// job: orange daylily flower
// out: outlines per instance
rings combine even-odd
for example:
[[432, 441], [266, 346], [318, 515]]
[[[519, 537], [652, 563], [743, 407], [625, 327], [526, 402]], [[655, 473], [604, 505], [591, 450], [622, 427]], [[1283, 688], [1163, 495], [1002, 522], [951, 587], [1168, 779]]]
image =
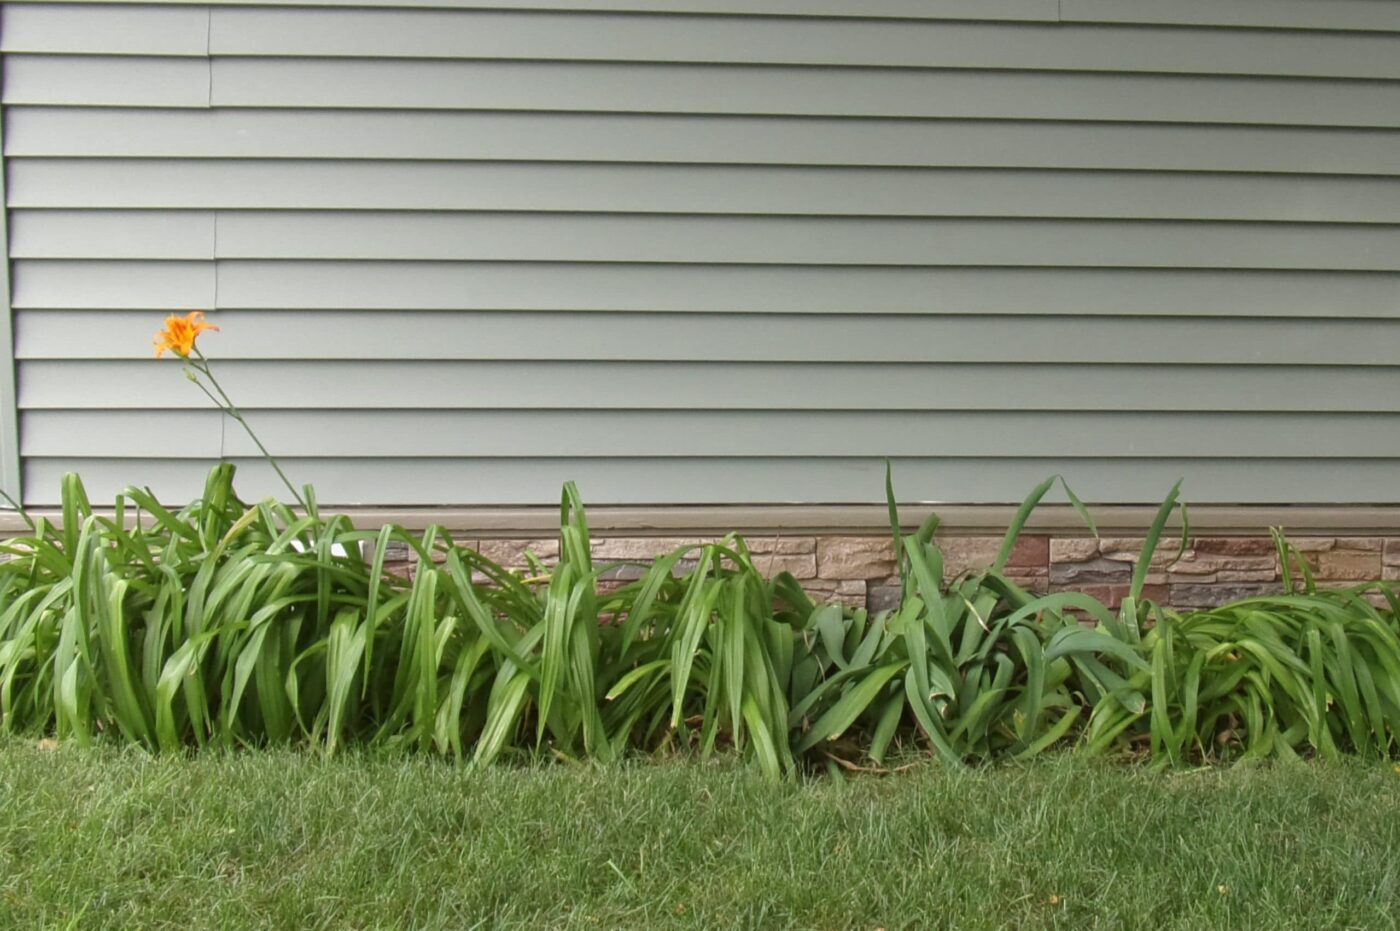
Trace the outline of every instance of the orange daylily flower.
[[207, 330], [219, 331], [218, 327], [204, 322], [205, 313], [199, 311], [193, 311], [182, 317], [173, 314], [166, 318], [165, 329], [157, 333], [153, 340], [155, 347], [155, 354], [158, 359], [165, 350], [169, 349], [182, 358], [187, 358], [194, 349], [196, 339], [199, 334]]

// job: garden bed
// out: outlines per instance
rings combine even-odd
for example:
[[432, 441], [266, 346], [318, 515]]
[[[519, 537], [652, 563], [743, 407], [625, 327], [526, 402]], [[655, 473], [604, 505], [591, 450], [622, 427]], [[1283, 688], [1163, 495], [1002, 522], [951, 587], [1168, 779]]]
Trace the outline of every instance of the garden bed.
[[[596, 565], [582, 502], [571, 484], [563, 492], [558, 562], [511, 572], [432, 527], [419, 537], [393, 527], [358, 532], [345, 518], [319, 515], [309, 488], [300, 513], [272, 500], [250, 505], [236, 496], [231, 465], [212, 470], [202, 497], [175, 513], [145, 491], [128, 489], [109, 518], [94, 513], [76, 475], [65, 480], [62, 527], [37, 522], [30, 535], [10, 541], [0, 573], [0, 728], [85, 743], [106, 734], [159, 750], [306, 744], [332, 751], [349, 744], [420, 750], [484, 764], [507, 758], [617, 760], [633, 754], [695, 753], [701, 759], [730, 748], [774, 779], [807, 765], [880, 770], [892, 754], [925, 753], [950, 766], [1029, 757], [1063, 745], [1093, 755], [1179, 765], [1203, 761], [1394, 756], [1400, 721], [1400, 591], [1381, 581], [1348, 590], [1317, 589], [1307, 560], [1279, 534], [1276, 543], [1285, 593], [1179, 614], [1152, 602], [1145, 587], [1178, 491], [1163, 501], [1117, 609], [1081, 591], [1038, 595], [1019, 586], [1006, 571], [1023, 526], [1057, 479], [1046, 480], [1026, 498], [989, 566], [947, 577], [935, 517], [906, 533], [889, 490], [892, 547], [901, 554], [899, 607], [878, 613], [812, 601], [790, 573], [767, 579], [740, 537], [680, 548], [640, 567], [630, 582], [603, 584], [618, 566]], [[385, 570], [389, 547], [398, 542], [417, 554], [410, 579]], [[1092, 532], [1092, 519], [1072, 492], [1063, 489]]]

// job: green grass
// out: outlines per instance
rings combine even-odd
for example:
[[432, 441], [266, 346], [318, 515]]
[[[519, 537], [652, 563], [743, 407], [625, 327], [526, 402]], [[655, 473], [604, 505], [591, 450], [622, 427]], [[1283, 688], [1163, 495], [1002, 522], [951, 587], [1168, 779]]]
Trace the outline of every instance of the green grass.
[[37, 749], [34, 740], [0, 739], [0, 927], [9, 928], [932, 928], [1393, 928], [1400, 868], [1400, 777], [1388, 763], [1320, 763], [1158, 772], [1055, 754], [1030, 764], [954, 770], [928, 763], [894, 778], [767, 780], [754, 768], [729, 762], [471, 768], [425, 757], [266, 751], [154, 755], [131, 747]]

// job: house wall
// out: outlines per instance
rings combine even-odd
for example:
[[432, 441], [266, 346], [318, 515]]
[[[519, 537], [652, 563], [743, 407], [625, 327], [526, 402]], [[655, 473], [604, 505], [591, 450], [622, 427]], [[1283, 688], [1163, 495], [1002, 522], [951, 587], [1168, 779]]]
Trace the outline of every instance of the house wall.
[[79, 469], [98, 500], [133, 482], [176, 500], [194, 495], [211, 458], [243, 462], [246, 496], [277, 491], [250, 444], [146, 344], [164, 312], [204, 308], [223, 331], [204, 340], [221, 377], [291, 474], [332, 504], [523, 505], [551, 502], [570, 478], [597, 504], [857, 503], [883, 499], [882, 456], [894, 459], [904, 497], [951, 502], [1012, 503], [1045, 474], [1063, 472], [1084, 498], [1109, 504], [1156, 502], [1179, 476], [1196, 504], [1400, 504], [1400, 5], [1386, 0], [853, 0], [264, 3], [3, 3], [0, 12], [14, 391], [0, 394], [0, 454], [28, 504], [52, 504], [63, 472]]

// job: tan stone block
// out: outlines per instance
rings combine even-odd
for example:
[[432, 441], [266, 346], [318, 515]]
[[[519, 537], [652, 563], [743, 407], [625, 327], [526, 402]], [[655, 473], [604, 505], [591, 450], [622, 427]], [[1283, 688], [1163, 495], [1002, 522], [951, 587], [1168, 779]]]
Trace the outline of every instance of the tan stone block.
[[1224, 571], [1272, 570], [1277, 564], [1276, 556], [1248, 556], [1244, 555], [1224, 556], [1201, 555], [1193, 550], [1167, 569], [1174, 575], [1199, 575], [1212, 574]]
[[627, 562], [613, 565], [606, 568], [598, 567], [598, 581], [615, 582], [625, 582], [637, 580], [646, 573], [647, 567], [641, 564]]
[[1384, 544], [1384, 539], [1379, 537], [1340, 537], [1336, 539], [1335, 549], [1340, 550], [1371, 552], [1382, 552]]
[[1167, 572], [1171, 575], [1206, 576], [1213, 576], [1220, 568], [1220, 563], [1217, 559], [1197, 557], [1193, 551], [1188, 551], [1181, 559], [1167, 567]]
[[1168, 576], [1169, 583], [1173, 583], [1203, 585], [1210, 585], [1219, 582], [1218, 573], [1213, 572], [1195, 575], [1175, 576], [1177, 577]]
[[[1294, 572], [1298, 572], [1300, 559], [1310, 570], [1315, 572], [1318, 568], [1322, 554], [1321, 550], [1312, 552], [1292, 552], [1289, 557], [1289, 565]], [[1281, 562], [1275, 557], [1275, 570], [1281, 572]]]
[[1304, 536], [1294, 536], [1290, 535], [1287, 540], [1293, 548], [1300, 552], [1307, 553], [1318, 553], [1333, 550], [1336, 546], [1336, 538], [1332, 537]]
[[[1135, 566], [1139, 559], [1145, 540], [1138, 538], [1106, 538], [1100, 541], [1100, 552], [1107, 558], [1130, 563]], [[1152, 555], [1150, 563], [1151, 568], [1163, 569], [1179, 556], [1180, 538], [1167, 535], [1160, 540]], [[1192, 550], [1188, 549], [1184, 555], [1190, 555]]]
[[556, 561], [558, 557], [558, 539], [545, 538], [543, 539], [488, 539], [480, 541], [478, 551], [482, 556], [502, 566], [513, 567], [525, 565], [525, 551], [529, 550], [542, 560], [548, 562]]
[[889, 576], [896, 571], [891, 537], [867, 537], [833, 536], [817, 538], [817, 573], [820, 578], [834, 580], [862, 580]]
[[397, 562], [386, 562], [384, 566], [385, 573], [403, 578], [411, 579], [414, 575], [416, 571], [416, 562], [399, 561]]
[[1338, 549], [1319, 554], [1316, 576], [1319, 580], [1348, 580], [1361, 581], [1378, 579], [1381, 575], [1381, 554], [1377, 551], [1349, 550]]
[[812, 598], [818, 602], [839, 603], [852, 607], [866, 607], [868, 587], [864, 580], [843, 580], [815, 579], [804, 583], [803, 587]]
[[787, 555], [816, 554], [816, 537], [800, 537], [768, 536], [766, 537], [747, 537], [746, 542], [752, 554], [776, 554]]
[[1049, 562], [1054, 563], [1062, 563], [1086, 561], [1098, 557], [1100, 544], [1098, 540], [1091, 538], [1055, 538], [1050, 541], [1049, 548]]
[[1400, 565], [1383, 566], [1383, 579], [1389, 581], [1400, 581]]
[[1278, 571], [1274, 568], [1268, 569], [1242, 570], [1222, 570], [1216, 574], [1216, 580], [1221, 583], [1240, 582], [1264, 582], [1275, 581], [1278, 577]]
[[998, 537], [971, 537], [955, 536], [936, 541], [943, 552], [945, 579], [951, 579], [970, 571], [977, 572], [989, 568], [995, 560], [1001, 545], [1002, 539]]
[[817, 556], [813, 553], [808, 554], [756, 554], [753, 558], [753, 564], [758, 571], [765, 576], [771, 577], [786, 572], [798, 579], [812, 579], [817, 577]]
[[617, 537], [594, 539], [592, 543], [592, 554], [594, 559], [600, 561], [651, 561], [661, 556], [667, 555], [680, 548], [698, 545], [707, 541], [691, 537]]
[[1400, 538], [1391, 538], [1386, 541], [1383, 556], [1383, 565], [1388, 566], [1400, 566]]

